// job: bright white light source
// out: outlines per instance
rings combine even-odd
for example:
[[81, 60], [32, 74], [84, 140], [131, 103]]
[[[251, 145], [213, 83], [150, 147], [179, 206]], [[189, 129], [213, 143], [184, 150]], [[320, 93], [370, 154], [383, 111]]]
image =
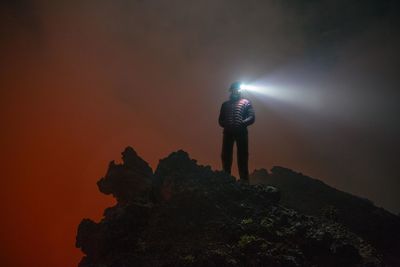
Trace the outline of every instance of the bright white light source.
[[256, 86], [253, 86], [245, 84], [241, 84], [240, 86], [240, 90], [247, 90], [251, 91], [257, 88]]
[[256, 86], [252, 85], [245, 84], [241, 84], [240, 86], [240, 90], [246, 91], [250, 91], [254, 92], [263, 93], [265, 94], [267, 90], [267, 88], [265, 87]]

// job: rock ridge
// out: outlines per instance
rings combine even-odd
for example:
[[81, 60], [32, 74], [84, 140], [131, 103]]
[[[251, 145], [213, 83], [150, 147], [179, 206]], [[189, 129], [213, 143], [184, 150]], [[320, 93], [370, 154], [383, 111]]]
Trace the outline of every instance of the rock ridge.
[[146, 162], [138, 156], [133, 148], [127, 147], [123, 153], [123, 164], [116, 164], [112, 161], [105, 176], [97, 184], [101, 193], [112, 194], [117, 200], [117, 204], [105, 210], [103, 218], [97, 223], [89, 219], [83, 219], [78, 227], [76, 245], [85, 255], [79, 263], [79, 267], [176, 266], [275, 266], [279, 267], [302, 266], [384, 266], [381, 256], [371, 245], [339, 223], [322, 217], [305, 215], [286, 207], [280, 203], [281, 193], [278, 188], [268, 185], [247, 185], [236, 182], [235, 178], [221, 171], [213, 171], [210, 166], [199, 165], [183, 150], [176, 151], [160, 161], [154, 173]]

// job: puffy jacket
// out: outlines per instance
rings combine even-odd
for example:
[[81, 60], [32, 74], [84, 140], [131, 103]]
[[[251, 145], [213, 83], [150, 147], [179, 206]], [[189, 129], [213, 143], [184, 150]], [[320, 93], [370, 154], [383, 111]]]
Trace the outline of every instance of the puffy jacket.
[[250, 101], [244, 98], [241, 98], [237, 100], [231, 99], [223, 103], [220, 110], [219, 121], [219, 125], [224, 128], [224, 131], [233, 132], [237, 131], [246, 130], [248, 126], [254, 123], [255, 119], [255, 115], [254, 110]]

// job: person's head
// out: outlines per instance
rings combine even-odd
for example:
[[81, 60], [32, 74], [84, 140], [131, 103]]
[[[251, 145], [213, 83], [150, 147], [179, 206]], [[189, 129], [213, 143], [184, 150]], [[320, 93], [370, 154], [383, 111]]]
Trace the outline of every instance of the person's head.
[[240, 88], [241, 82], [237, 82], [239, 81], [232, 83], [229, 89], [230, 94], [230, 98], [234, 100], [240, 99], [241, 97]]

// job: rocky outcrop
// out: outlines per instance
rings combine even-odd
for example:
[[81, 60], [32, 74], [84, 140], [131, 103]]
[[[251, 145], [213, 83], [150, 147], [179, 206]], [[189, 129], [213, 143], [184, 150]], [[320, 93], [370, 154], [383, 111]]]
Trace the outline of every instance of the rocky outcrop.
[[304, 214], [322, 217], [332, 221], [335, 221], [345, 226], [358, 235], [369, 242], [382, 253], [386, 264], [389, 266], [400, 266], [400, 257], [398, 252], [400, 251], [400, 218], [397, 216], [381, 208], [377, 207], [370, 201], [336, 189], [326, 184], [321, 181], [283, 167], [274, 166], [269, 173], [266, 169], [255, 170], [250, 176], [250, 180], [251, 184], [266, 184], [278, 187], [281, 191], [281, 203], [284, 205]]
[[306, 216], [280, 204], [280, 191], [274, 186], [240, 184], [231, 176], [219, 171], [214, 171], [208, 166], [201, 166], [185, 152], [181, 150], [173, 153], [161, 160], [153, 175], [147, 163], [140, 159], [132, 148], [127, 148], [122, 164], [118, 165], [112, 162], [106, 175], [98, 184], [101, 192], [114, 195], [118, 202], [114, 207], [107, 208], [101, 221], [97, 223], [89, 219], [83, 219], [78, 228], [76, 246], [82, 250], [85, 255], [79, 264], [80, 267], [169, 266], [333, 266], [383, 266], [380, 256], [372, 246], [337, 222], [313, 216]]
[[148, 164], [148, 163], [139, 157], [132, 147], [127, 147], [122, 153], [123, 164], [117, 164], [113, 161], [110, 162], [106, 175], [98, 181], [97, 185], [100, 191], [106, 195], [111, 194], [117, 199], [118, 203], [125, 203], [131, 201], [137, 201], [141, 200], [145, 202], [149, 200], [150, 192], [152, 184], [153, 175], [152, 170]]

